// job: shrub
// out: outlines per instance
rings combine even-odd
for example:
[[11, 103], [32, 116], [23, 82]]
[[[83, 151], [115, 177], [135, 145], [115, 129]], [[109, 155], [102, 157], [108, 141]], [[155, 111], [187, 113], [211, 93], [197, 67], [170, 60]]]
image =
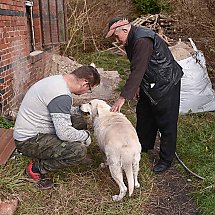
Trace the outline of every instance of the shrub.
[[71, 56], [75, 57], [81, 53], [87, 53], [95, 51], [99, 51], [105, 48], [110, 46], [110, 40], [105, 40], [105, 36], [107, 32], [108, 22], [112, 17], [117, 16], [125, 16], [130, 18], [133, 14], [133, 8], [132, 0], [109, 0], [108, 2], [105, 0], [93, 0], [89, 1], [85, 0], [70, 0], [66, 1], [67, 11], [67, 22], [68, 40], [66, 45], [62, 47], [62, 53]]
[[166, 2], [162, 0], [133, 0], [133, 2], [138, 12], [138, 13], [143, 14], [153, 14], [160, 13], [162, 11], [168, 11], [170, 9], [170, 5]]

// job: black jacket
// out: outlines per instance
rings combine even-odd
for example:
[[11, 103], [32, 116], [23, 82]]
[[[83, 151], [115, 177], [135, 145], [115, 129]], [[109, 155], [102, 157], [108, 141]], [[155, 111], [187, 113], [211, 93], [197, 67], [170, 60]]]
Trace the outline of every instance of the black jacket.
[[182, 69], [178, 63], [174, 59], [167, 45], [164, 40], [153, 31], [147, 28], [143, 27], [138, 27], [132, 26], [128, 36], [128, 40], [125, 46], [126, 53], [129, 60], [131, 61], [134, 54], [134, 49], [133, 49], [135, 41], [136, 41], [142, 38], [150, 38], [153, 42], [153, 50], [149, 60], [148, 65], [146, 71], [141, 71], [144, 75], [142, 81], [140, 85], [141, 88], [150, 99], [152, 103], [157, 104], [167, 93], [171, 88], [173, 86], [177, 84], [183, 75]]

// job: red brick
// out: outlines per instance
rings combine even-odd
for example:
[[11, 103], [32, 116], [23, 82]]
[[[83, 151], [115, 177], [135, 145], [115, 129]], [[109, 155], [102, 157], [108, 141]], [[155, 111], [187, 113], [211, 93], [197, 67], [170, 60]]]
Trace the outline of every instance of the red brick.
[[[39, 59], [33, 63], [31, 63], [31, 59], [18, 62], [20, 60], [29, 57], [30, 52], [29, 47], [29, 35], [27, 29], [27, 20], [26, 16], [0, 16], [0, 50], [2, 58], [0, 62], [0, 66], [9, 65], [15, 61], [19, 63], [11, 68], [1, 73], [1, 76], [5, 78], [4, 84], [0, 86], [6, 90], [3, 99], [3, 111], [6, 111], [10, 107], [16, 105], [20, 103], [27, 89], [34, 83], [40, 79], [47, 75], [50, 70], [50, 64], [51, 58], [53, 53], [59, 53], [59, 46], [54, 47], [50, 50], [47, 55], [44, 51], [42, 58], [35, 57]], [[37, 16], [34, 20], [35, 36], [36, 48], [39, 50], [43, 50], [42, 43], [49, 45], [54, 42], [54, 43], [58, 42], [57, 16], [56, 9], [55, 1], [50, 1], [51, 15], [52, 17], [56, 17], [56, 19], [49, 20], [49, 17], [44, 17], [44, 14], [42, 14], [44, 23], [41, 23], [40, 17], [37, 17], [41, 15], [39, 2], [43, 3], [42, 4], [42, 9], [43, 13], [46, 13], [48, 8], [48, 0], [41, 1], [37, 0], [34, 0], [33, 13]], [[16, 11], [25, 11], [25, 6], [24, 1], [18, 0], [1, 0], [0, 7], [2, 9], [8, 9]], [[25, 80], [25, 83], [21, 82], [21, 79], [15, 79], [16, 75], [16, 72], [21, 72], [29, 78]], [[16, 94], [14, 97], [13, 91], [13, 87], [17, 88]], [[41, 32], [43, 28], [44, 32]], [[45, 5], [46, 8], [43, 7]], [[56, 1], [59, 2], [60, 0]]]

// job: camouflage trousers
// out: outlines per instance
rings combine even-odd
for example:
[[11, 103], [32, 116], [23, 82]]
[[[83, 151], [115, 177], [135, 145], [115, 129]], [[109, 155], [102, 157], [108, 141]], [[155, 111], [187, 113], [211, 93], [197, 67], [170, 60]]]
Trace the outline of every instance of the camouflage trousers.
[[[50, 171], [54, 171], [60, 169], [76, 164], [80, 163], [85, 158], [87, 153], [87, 149], [84, 143], [80, 142], [69, 142], [60, 140], [55, 134], [43, 134], [39, 133], [38, 135], [25, 141], [15, 141], [16, 147], [18, 151], [24, 155], [32, 158], [42, 174], [44, 174]], [[73, 126], [77, 129], [86, 129], [86, 123], [82, 117], [78, 116], [72, 118]]]

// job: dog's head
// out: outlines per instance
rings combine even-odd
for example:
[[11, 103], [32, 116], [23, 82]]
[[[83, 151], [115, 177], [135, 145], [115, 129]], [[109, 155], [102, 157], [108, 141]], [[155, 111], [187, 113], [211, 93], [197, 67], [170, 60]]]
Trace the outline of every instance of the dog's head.
[[101, 115], [110, 113], [110, 108], [111, 108], [105, 101], [97, 99], [94, 99], [92, 100], [88, 103], [82, 104], [80, 107], [81, 111], [86, 112], [84, 113], [89, 113], [93, 118], [97, 116], [101, 116]]

